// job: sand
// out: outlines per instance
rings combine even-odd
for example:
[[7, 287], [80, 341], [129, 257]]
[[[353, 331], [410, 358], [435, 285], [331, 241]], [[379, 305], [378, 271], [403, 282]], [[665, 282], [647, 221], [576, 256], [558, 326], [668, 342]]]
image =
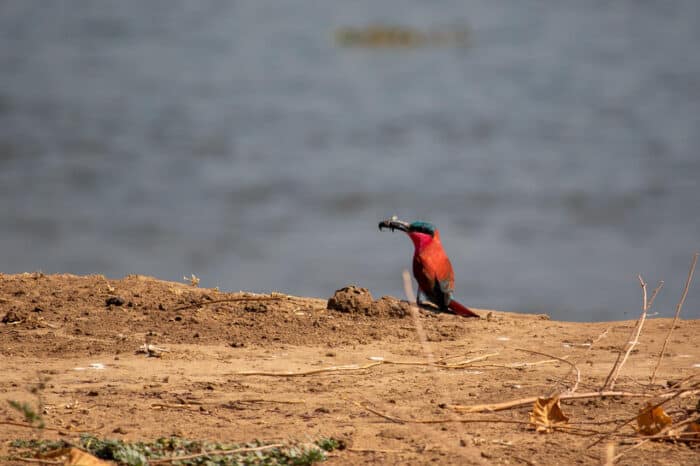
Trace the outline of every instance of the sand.
[[[635, 321], [582, 323], [552, 321], [546, 316], [478, 309], [481, 319], [469, 319], [422, 309], [415, 320], [407, 303], [394, 298], [374, 299], [367, 290], [351, 287], [336, 297], [328, 309], [328, 297], [321, 299], [272, 294], [231, 293], [134, 275], [116, 280], [98, 276], [24, 274], [0, 276], [0, 399], [42, 403], [45, 423], [56, 430], [42, 432], [43, 438], [76, 438], [82, 430], [108, 439], [149, 440], [171, 435], [210, 440], [243, 441], [310, 440], [328, 436], [342, 440], [345, 448], [332, 452], [326, 464], [601, 464], [607, 442], [588, 447], [598, 436], [578, 431], [538, 433], [526, 424], [531, 405], [492, 413], [458, 413], [453, 406], [500, 402], [567, 391], [576, 381], [575, 371], [558, 357], [574, 363], [581, 373], [577, 393], [599, 390], [630, 333]], [[700, 376], [700, 320], [681, 320], [676, 326], [657, 376], [657, 390], [689, 376]], [[638, 344], [621, 370], [615, 389], [637, 393], [652, 393], [645, 388], [672, 320], [647, 319]], [[648, 398], [619, 396], [562, 401], [564, 412], [576, 428], [605, 432], [615, 426], [599, 422], [635, 417]], [[700, 464], [699, 443], [649, 442], [625, 454], [617, 464]], [[10, 453], [9, 440], [35, 437], [36, 431], [18, 426], [0, 425], [0, 456]], [[676, 398], [663, 407], [675, 419], [683, 419], [699, 400], [697, 395]], [[0, 420], [22, 422], [21, 415], [1, 401]], [[635, 440], [614, 439], [616, 454], [634, 444]], [[499, 419], [523, 423], [456, 422], [460, 420]], [[473, 360], [458, 367], [438, 367], [430, 361], [455, 365]], [[634, 436], [632, 426], [620, 431]], [[399, 422], [443, 420], [435, 423]], [[148, 344], [151, 353], [139, 352]]]

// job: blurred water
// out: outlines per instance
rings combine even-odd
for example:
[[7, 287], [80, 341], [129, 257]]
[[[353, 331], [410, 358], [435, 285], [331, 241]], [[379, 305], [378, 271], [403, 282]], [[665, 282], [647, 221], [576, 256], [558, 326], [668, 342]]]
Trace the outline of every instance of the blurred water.
[[[337, 287], [356, 282], [378, 295], [402, 295], [400, 269], [410, 266], [412, 247], [406, 238], [376, 231], [377, 221], [391, 215], [437, 223], [456, 270], [458, 298], [471, 306], [548, 313], [557, 318], [580, 320], [632, 318], [641, 304], [636, 274], [641, 272], [648, 281], [667, 280], [656, 309], [669, 316], [680, 294], [692, 252], [699, 248], [700, 189], [700, 3], [695, 0], [660, 2], [634, 0], [568, 1], [315, 2], [205, 1], [120, 2], [15, 0], [0, 3], [0, 252], [0, 272], [34, 271], [106, 274], [115, 278], [134, 272], [177, 281], [194, 272], [205, 286], [328, 297]], [[425, 30], [470, 26], [472, 42], [469, 48], [369, 49], [340, 48], [332, 41], [335, 28], [381, 22]], [[689, 293], [684, 316], [700, 318], [700, 284]]]

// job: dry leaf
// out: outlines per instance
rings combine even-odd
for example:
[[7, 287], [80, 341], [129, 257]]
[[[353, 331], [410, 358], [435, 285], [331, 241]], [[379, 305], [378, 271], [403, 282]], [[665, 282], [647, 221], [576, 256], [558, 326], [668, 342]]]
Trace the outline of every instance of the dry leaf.
[[92, 455], [84, 451], [74, 447], [65, 448], [54, 450], [43, 455], [44, 458], [54, 458], [67, 456], [64, 466], [112, 466], [112, 463], [99, 459]]
[[543, 433], [550, 432], [553, 426], [560, 424], [564, 424], [568, 422], [569, 418], [563, 414], [560, 404], [559, 396], [548, 398], [538, 398], [533, 407], [533, 411], [529, 414], [530, 422], [537, 432]]
[[672, 419], [666, 414], [661, 406], [653, 407], [652, 403], [647, 403], [646, 407], [641, 409], [637, 417], [638, 429], [638, 433], [645, 435], [654, 435], [660, 432], [663, 428], [672, 424]]

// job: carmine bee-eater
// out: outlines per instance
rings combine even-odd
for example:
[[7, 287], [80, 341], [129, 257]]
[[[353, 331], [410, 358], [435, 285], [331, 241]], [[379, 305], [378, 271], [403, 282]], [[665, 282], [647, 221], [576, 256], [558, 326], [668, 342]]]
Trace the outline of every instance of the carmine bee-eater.
[[449, 310], [458, 315], [469, 317], [479, 317], [478, 315], [452, 298], [454, 287], [454, 274], [452, 266], [442, 246], [438, 229], [433, 225], [427, 222], [417, 221], [410, 224], [399, 220], [394, 217], [379, 223], [379, 229], [388, 228], [392, 231], [396, 230], [405, 231], [414, 244], [413, 273], [418, 283], [417, 302], [419, 306], [421, 291], [426, 296], [443, 311]]

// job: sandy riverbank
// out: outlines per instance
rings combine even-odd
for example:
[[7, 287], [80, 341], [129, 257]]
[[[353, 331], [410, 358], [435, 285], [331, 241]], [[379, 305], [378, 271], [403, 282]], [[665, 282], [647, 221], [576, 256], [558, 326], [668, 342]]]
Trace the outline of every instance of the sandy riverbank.
[[[134, 275], [114, 281], [101, 276], [48, 275], [36, 274], [0, 275], [0, 400], [37, 401], [31, 390], [41, 378], [47, 381], [41, 393], [46, 424], [61, 431], [44, 432], [46, 437], [74, 438], [80, 430], [102, 437], [147, 440], [170, 435], [234, 441], [308, 439], [326, 435], [344, 440], [347, 448], [331, 453], [328, 464], [599, 464], [605, 443], [586, 449], [593, 439], [578, 431], [537, 434], [525, 424], [455, 422], [464, 418], [528, 421], [529, 406], [492, 413], [460, 414], [450, 406], [500, 402], [571, 389], [577, 377], [563, 361], [521, 350], [535, 351], [574, 362], [581, 373], [578, 393], [600, 389], [635, 322], [631, 321], [586, 323], [554, 322], [544, 316], [480, 310], [480, 321], [420, 310], [418, 322], [428, 340], [422, 343], [407, 304], [392, 298], [374, 301], [361, 292], [348, 294], [340, 306], [349, 313], [327, 308], [327, 299], [230, 293]], [[641, 393], [653, 369], [670, 324], [670, 319], [647, 319], [639, 343], [621, 371], [615, 389]], [[700, 374], [700, 320], [681, 320], [675, 329], [656, 380], [661, 384]], [[636, 397], [585, 398], [563, 403], [564, 412], [577, 427], [603, 432], [615, 426], [595, 422], [634, 417], [646, 401]], [[650, 442], [625, 455], [618, 464], [690, 464], [700, 461], [700, 450], [684, 444]], [[32, 437], [31, 429], [3, 425], [0, 429], [0, 455], [7, 455], [11, 439]], [[667, 405], [667, 412], [677, 418], [698, 402], [697, 395], [676, 399]], [[156, 358], [136, 352], [145, 342], [165, 350]], [[2, 401], [0, 419], [21, 421], [21, 416]], [[406, 420], [447, 420], [439, 423], [400, 423], [388, 417]], [[284, 376], [284, 372], [313, 372], [303, 376]], [[243, 372], [264, 372], [278, 375], [247, 375]], [[352, 369], [376, 362], [385, 361], [364, 369]], [[444, 366], [426, 365], [433, 358]], [[628, 447], [618, 443], [616, 453]], [[316, 371], [340, 366], [341, 370]], [[621, 431], [634, 434], [630, 426]]]

